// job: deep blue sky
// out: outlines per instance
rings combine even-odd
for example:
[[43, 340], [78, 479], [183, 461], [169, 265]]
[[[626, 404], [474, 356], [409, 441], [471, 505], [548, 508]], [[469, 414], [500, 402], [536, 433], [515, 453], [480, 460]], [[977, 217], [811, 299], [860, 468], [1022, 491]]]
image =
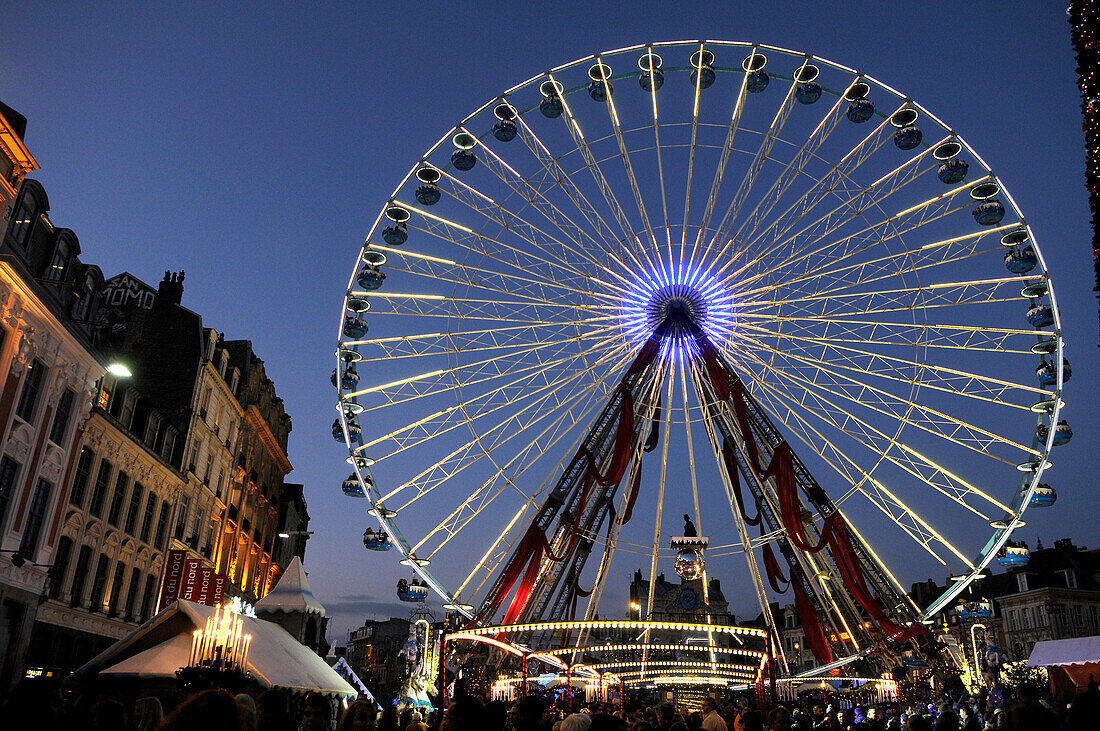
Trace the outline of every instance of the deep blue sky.
[[[364, 522], [338, 490], [347, 468], [328, 431], [334, 415], [328, 378], [342, 293], [360, 245], [382, 202], [414, 161], [451, 126], [500, 91], [544, 70], [589, 53], [647, 41], [704, 38], [757, 41], [813, 53], [867, 72], [922, 103], [961, 133], [1007, 184], [1037, 234], [1059, 296], [1074, 379], [1066, 392], [1075, 440], [1058, 452], [1052, 480], [1061, 493], [1058, 506], [1032, 520], [1023, 537], [1069, 535], [1090, 546], [1100, 535], [1094, 520], [1097, 416], [1090, 399], [1097, 367], [1097, 308], [1092, 286], [1083, 142], [1069, 31], [1062, 3], [1003, 2], [541, 3], [271, 3], [263, 14], [244, 3], [195, 3], [173, 10], [146, 3], [44, 3], [17, 1], [6, 6], [0, 33], [0, 98], [28, 117], [27, 144], [40, 163], [55, 222], [77, 231], [85, 260], [99, 264], [108, 277], [125, 269], [155, 285], [165, 269], [188, 270], [184, 303], [229, 338], [250, 338], [294, 420], [291, 480], [305, 483], [315, 535], [305, 561], [316, 593], [333, 616], [330, 635], [338, 639], [365, 616], [405, 615], [391, 591], [398, 572], [389, 556], [371, 563], [359, 544]], [[734, 611], [749, 612], [753, 599], [732, 599]]]

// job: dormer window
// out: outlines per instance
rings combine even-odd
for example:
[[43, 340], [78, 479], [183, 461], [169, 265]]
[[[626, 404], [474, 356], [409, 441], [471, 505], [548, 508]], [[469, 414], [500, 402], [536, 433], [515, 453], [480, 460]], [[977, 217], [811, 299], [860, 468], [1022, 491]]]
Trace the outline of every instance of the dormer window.
[[227, 350], [222, 349], [219, 353], [218, 369], [219, 373], [224, 379], [228, 362], [228, 354]]
[[72, 251], [69, 242], [64, 238], [60, 238], [58, 242], [52, 259], [44, 274], [43, 278], [51, 281], [64, 282], [66, 278], [67, 271], [72, 257]]
[[1065, 569], [1059, 571], [1064, 580], [1066, 588], [1070, 589], [1074, 589], [1078, 588], [1076, 573], [1073, 569]]
[[26, 253], [29, 241], [29, 235], [39, 211], [39, 205], [37, 199], [28, 189], [24, 189], [21, 199], [12, 224], [11, 235], [17, 245]]
[[72, 317], [76, 320], [80, 321], [89, 319], [92, 307], [98, 293], [99, 287], [99, 282], [93, 272], [88, 272], [85, 277], [80, 296], [74, 304], [71, 311]]
[[1027, 574], [1022, 572], [1017, 574], [1016, 579], [1017, 577], [1018, 591], [1020, 592], [1024, 592], [1028, 591], [1028, 581]]

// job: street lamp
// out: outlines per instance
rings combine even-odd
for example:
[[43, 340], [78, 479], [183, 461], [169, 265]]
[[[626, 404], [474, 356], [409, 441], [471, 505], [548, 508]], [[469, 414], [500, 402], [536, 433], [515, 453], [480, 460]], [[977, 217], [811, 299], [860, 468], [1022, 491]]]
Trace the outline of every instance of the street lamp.
[[124, 363], [116, 361], [109, 364], [106, 369], [108, 373], [114, 376], [124, 378], [132, 377], [133, 374], [131, 369]]
[[289, 538], [292, 536], [310, 536], [315, 533], [312, 531], [287, 531], [278, 533], [278, 538], [285, 539]]

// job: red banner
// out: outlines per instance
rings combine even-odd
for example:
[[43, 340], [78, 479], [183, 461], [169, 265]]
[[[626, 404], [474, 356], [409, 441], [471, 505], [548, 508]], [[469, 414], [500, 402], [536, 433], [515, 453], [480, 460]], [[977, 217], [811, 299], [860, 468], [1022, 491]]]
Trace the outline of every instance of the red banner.
[[214, 570], [210, 567], [203, 566], [200, 569], [198, 577], [198, 589], [196, 601], [205, 605], [212, 605], [214, 574]]
[[212, 591], [210, 602], [210, 606], [216, 606], [221, 604], [225, 596], [225, 589], [227, 582], [227, 576], [220, 574], [215, 574], [213, 578]]
[[186, 552], [182, 550], [169, 550], [164, 565], [164, 575], [161, 593], [157, 608], [158, 613], [179, 596], [181, 581], [183, 574]]
[[202, 565], [202, 560], [197, 558], [187, 558], [184, 563], [183, 575], [179, 595], [180, 598], [190, 601], [198, 601], [199, 585], [199, 575]]

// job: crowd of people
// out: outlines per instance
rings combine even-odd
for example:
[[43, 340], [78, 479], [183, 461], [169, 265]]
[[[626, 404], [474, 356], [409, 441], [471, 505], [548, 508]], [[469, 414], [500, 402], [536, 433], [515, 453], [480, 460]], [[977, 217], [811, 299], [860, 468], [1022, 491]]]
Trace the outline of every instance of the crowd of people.
[[298, 699], [277, 688], [255, 696], [210, 689], [191, 695], [166, 714], [157, 697], [138, 698], [129, 705], [109, 697], [82, 695], [67, 703], [58, 684], [47, 679], [30, 679], [17, 684], [0, 707], [0, 725], [3, 729], [46, 731], [386, 731], [706, 731], [1079, 731], [1100, 729], [1100, 691], [1093, 687], [1065, 702], [1052, 702], [1024, 695], [1007, 710], [981, 695], [934, 701], [856, 705], [842, 709], [824, 700], [788, 701], [767, 709], [757, 709], [755, 702], [723, 703], [710, 696], [691, 708], [666, 700], [630, 698], [621, 703], [556, 703], [543, 695], [528, 695], [514, 702], [490, 701], [479, 695], [463, 694], [449, 703], [446, 711], [419, 712], [390, 705], [383, 709], [371, 700], [356, 700], [345, 706], [315, 692]]

